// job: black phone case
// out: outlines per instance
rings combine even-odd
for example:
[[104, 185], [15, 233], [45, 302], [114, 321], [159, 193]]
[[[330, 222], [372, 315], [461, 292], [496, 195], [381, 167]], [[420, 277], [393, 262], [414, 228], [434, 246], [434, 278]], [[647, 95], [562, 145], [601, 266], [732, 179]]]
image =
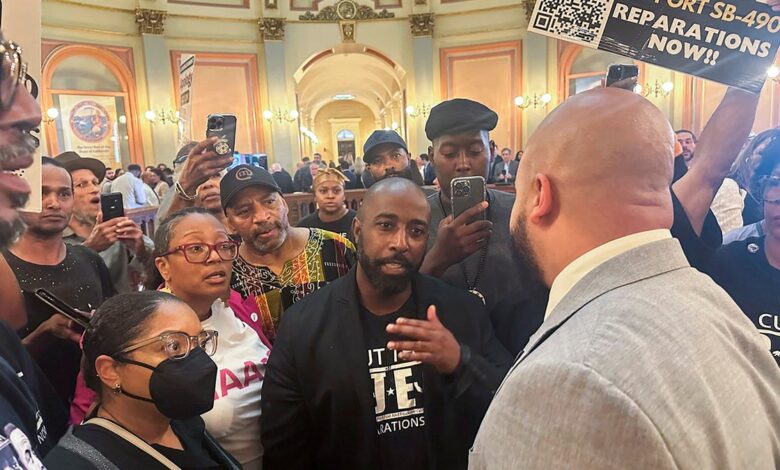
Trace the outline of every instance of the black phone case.
[[[486, 200], [486, 187], [484, 178], [477, 176], [473, 177], [454, 178], [451, 183], [451, 194], [453, 217], [456, 218], [467, 210]], [[486, 214], [483, 212], [481, 216], [476, 217], [473, 221], [484, 220]]]
[[[223, 153], [218, 151], [217, 153], [224, 155], [232, 154], [235, 150], [235, 144], [237, 120], [236, 116], [228, 114], [212, 114], [207, 117], [207, 121], [206, 138], [210, 138], [216, 136], [222, 141], [215, 144], [215, 148], [222, 142], [226, 143], [229, 148], [227, 152]], [[211, 124], [213, 118], [223, 118], [223, 125], [221, 129], [211, 129]]]
[[80, 327], [86, 329], [90, 319], [80, 313], [50, 292], [44, 289], [37, 289], [34, 293], [34, 295], [40, 302], [67, 317], [76, 323]]
[[124, 216], [123, 198], [121, 193], [110, 193], [108, 194], [104, 194], [100, 196], [101, 206], [101, 211], [103, 215], [103, 222]]

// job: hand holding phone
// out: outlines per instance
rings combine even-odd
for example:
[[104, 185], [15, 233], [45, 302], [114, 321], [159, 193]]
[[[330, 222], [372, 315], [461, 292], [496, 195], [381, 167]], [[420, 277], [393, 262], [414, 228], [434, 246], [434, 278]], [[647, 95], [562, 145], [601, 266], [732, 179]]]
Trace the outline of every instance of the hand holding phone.
[[185, 162], [178, 181], [184, 191], [189, 195], [194, 196], [196, 191], [199, 186], [231, 165], [234, 161], [233, 154], [219, 155], [214, 151], [214, 146], [218, 140], [218, 137], [209, 137], [196, 145], [190, 152]]
[[124, 216], [123, 198], [121, 193], [115, 192], [107, 194], [102, 194], [100, 197], [102, 218], [103, 222]]
[[75, 324], [79, 326], [82, 330], [87, 328], [92, 315], [72, 307], [45, 289], [39, 287], [34, 293], [37, 298], [50, 307], [70, 320]]

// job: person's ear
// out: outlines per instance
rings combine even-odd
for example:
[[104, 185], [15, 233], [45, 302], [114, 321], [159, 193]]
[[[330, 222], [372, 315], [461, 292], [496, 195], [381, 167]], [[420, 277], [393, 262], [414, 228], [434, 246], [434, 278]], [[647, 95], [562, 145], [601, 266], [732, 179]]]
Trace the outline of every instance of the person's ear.
[[550, 180], [546, 175], [540, 173], [533, 178], [532, 185], [532, 189], [533, 197], [532, 206], [528, 214], [528, 219], [531, 223], [538, 224], [544, 224], [546, 220], [552, 215], [555, 204], [554, 197], [554, 189]]
[[360, 233], [362, 229], [361, 227], [361, 223], [357, 216], [355, 217], [352, 222], [352, 228], [351, 230], [355, 241], [359, 240]]
[[169, 282], [171, 277], [170, 274], [170, 267], [168, 259], [165, 257], [157, 257], [154, 262], [161, 276], [167, 284]]
[[95, 367], [98, 377], [107, 389], [113, 390], [117, 388], [116, 386], [121, 384], [121, 376], [119, 373], [119, 363], [107, 355], [100, 355], [95, 361]]

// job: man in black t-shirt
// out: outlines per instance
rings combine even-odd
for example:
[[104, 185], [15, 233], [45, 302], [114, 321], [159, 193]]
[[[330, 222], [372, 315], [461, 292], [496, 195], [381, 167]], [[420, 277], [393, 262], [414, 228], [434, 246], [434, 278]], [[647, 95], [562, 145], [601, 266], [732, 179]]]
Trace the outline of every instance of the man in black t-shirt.
[[350, 273], [296, 303], [285, 313], [268, 365], [263, 387], [262, 434], [265, 470], [365, 468], [389, 470], [465, 469], [470, 445], [493, 395], [511, 362], [511, 357], [494, 336], [484, 305], [476, 296], [418, 272], [426, 249], [431, 214], [422, 189], [404, 178], [388, 178], [372, 186], [365, 196], [354, 226], [358, 242], [359, 264]]
[[761, 153], [761, 157], [750, 185], [757, 200], [763, 201], [763, 212], [765, 224], [765, 235], [735, 242], [721, 248], [714, 256], [708, 272], [713, 279], [728, 292], [737, 304], [754, 324], [759, 332], [766, 336], [768, 348], [772, 353], [779, 366], [780, 364], [780, 285], [780, 139], [774, 139]]
[[73, 200], [72, 182], [69, 172], [53, 159], [43, 157], [42, 178], [42, 211], [38, 213], [23, 213], [22, 218], [28, 227], [17, 242], [4, 254], [28, 300], [28, 317], [26, 326], [19, 331], [24, 343], [57, 391], [64, 403], [72, 400], [77, 375], [80, 368], [81, 352], [78, 343], [80, 333], [69, 319], [36, 301], [32, 293], [39, 288], [45, 288], [71, 306], [86, 312], [96, 309], [105, 299], [114, 294], [109, 272], [99, 255], [86, 247], [66, 245], [63, 241], [63, 232], [72, 216]]
[[313, 181], [313, 189], [318, 210], [302, 219], [297, 223], [297, 227], [317, 228], [340, 234], [354, 242], [352, 235], [352, 222], [356, 215], [355, 211], [347, 208], [345, 204], [345, 184], [347, 180], [346, 176], [337, 169], [326, 168], [319, 171]]

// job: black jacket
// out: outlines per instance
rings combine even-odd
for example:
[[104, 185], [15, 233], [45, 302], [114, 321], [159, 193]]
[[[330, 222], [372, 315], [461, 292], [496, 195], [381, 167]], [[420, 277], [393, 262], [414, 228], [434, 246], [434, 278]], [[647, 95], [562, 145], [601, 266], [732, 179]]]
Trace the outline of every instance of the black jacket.
[[284, 170], [272, 173], [272, 176], [282, 191], [283, 194], [293, 193], [295, 190], [292, 177], [289, 173]]
[[[40, 370], [21, 343], [16, 333], [4, 322], [0, 320], [0, 436], [4, 439], [9, 437], [8, 433], [15, 428], [24, 433], [30, 441], [31, 451], [41, 459], [54, 447], [67, 428], [67, 413], [55, 391], [45, 378]], [[13, 456], [14, 451], [12, 447], [9, 451]]]
[[[285, 314], [268, 365], [263, 387], [261, 434], [264, 448], [264, 469], [380, 469], [376, 417], [359, 308], [355, 268], [350, 273], [295, 304]], [[493, 395], [513, 361], [495, 337], [482, 303], [473, 295], [454, 288], [435, 278], [419, 274], [414, 277], [414, 292], [418, 299], [418, 318], [424, 318], [427, 307], [433, 303], [442, 322], [471, 355], [452, 376], [443, 376], [427, 365], [423, 368], [424, 402], [429, 461], [432, 469], [466, 469], [469, 449]]]

